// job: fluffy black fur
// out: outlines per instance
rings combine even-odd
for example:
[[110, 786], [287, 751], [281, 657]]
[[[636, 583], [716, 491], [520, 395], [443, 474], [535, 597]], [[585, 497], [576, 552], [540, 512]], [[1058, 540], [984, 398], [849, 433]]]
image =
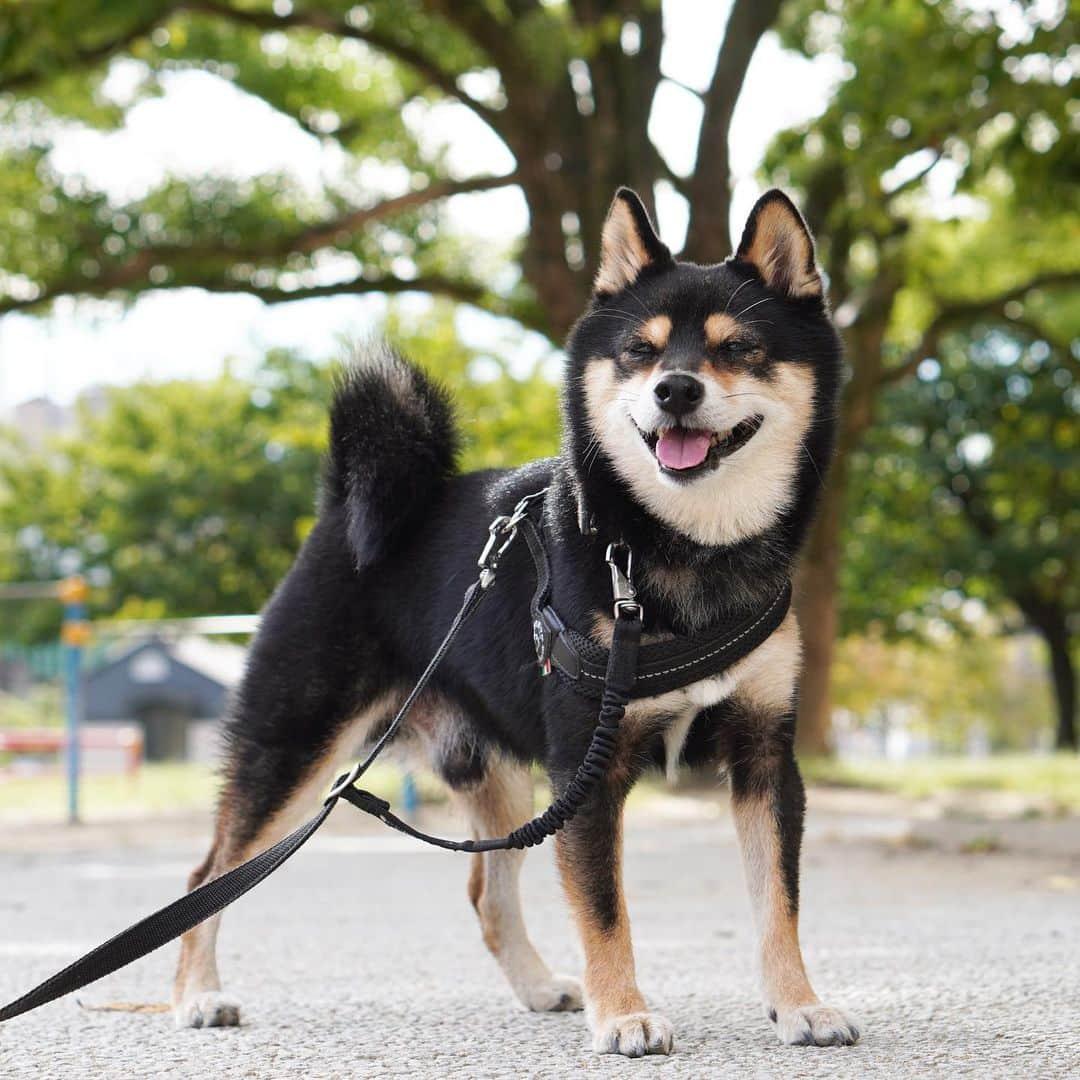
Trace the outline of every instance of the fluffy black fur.
[[365, 362], [348, 368], [342, 376], [330, 412], [330, 445], [325, 482], [327, 502], [345, 508], [348, 538], [358, 569], [376, 563], [405, 532], [420, 522], [448, 476], [454, 471], [458, 446], [452, 407], [446, 393], [421, 370], [410, 366], [386, 346], [371, 351]]

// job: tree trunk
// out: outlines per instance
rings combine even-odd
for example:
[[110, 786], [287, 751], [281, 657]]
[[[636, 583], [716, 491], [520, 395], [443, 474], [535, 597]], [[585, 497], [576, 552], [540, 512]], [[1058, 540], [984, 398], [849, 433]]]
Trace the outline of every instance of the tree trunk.
[[1062, 618], [1060, 633], [1047, 638], [1047, 644], [1050, 651], [1052, 676], [1057, 710], [1057, 720], [1055, 744], [1057, 750], [1079, 750], [1076, 727], [1076, 701], [1077, 695], [1076, 674], [1072, 659], [1068, 634]]
[[798, 570], [796, 605], [803, 642], [803, 669], [800, 683], [797, 728], [797, 746], [801, 753], [812, 755], [827, 754], [830, 749], [831, 699], [830, 674], [838, 623], [837, 596], [841, 515], [843, 492], [830, 476], [830, 483], [824, 494], [822, 506]]
[[849, 456], [872, 423], [880, 385], [884, 336], [896, 291], [895, 281], [883, 274], [878, 280], [874, 294], [866, 301], [861, 321], [849, 330], [845, 345], [853, 373], [842, 396], [836, 452], [822, 493], [820, 508], [799, 567], [797, 608], [803, 641], [803, 669], [800, 687], [797, 738], [798, 749], [805, 754], [824, 754], [830, 751], [829, 732], [831, 724], [831, 667], [839, 624], [838, 585]]
[[1029, 623], [1043, 638], [1049, 651], [1051, 677], [1056, 709], [1055, 748], [1059, 750], [1079, 750], [1076, 726], [1077, 689], [1076, 673], [1072, 658], [1071, 640], [1066, 613], [1060, 605], [1024, 597], [1017, 601]]

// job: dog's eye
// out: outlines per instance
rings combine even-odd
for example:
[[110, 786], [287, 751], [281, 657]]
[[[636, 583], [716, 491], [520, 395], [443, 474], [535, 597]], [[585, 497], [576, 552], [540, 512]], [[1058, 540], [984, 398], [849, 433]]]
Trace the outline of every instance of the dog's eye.
[[713, 352], [718, 355], [722, 356], [733, 357], [741, 356], [753, 351], [754, 347], [752, 344], [744, 340], [734, 339], [728, 339], [713, 346]]
[[651, 343], [642, 339], [637, 339], [628, 346], [627, 351], [628, 355], [636, 360], [642, 361], [646, 361], [653, 358], [657, 353], [656, 347]]

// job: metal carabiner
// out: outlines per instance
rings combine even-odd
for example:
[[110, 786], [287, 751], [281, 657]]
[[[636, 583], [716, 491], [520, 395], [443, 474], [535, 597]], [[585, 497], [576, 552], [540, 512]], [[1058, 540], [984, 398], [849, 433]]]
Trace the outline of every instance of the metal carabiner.
[[[611, 572], [614, 613], [617, 618], [622, 612], [633, 611], [639, 617], [643, 617], [643, 609], [636, 599], [636, 591], [632, 581], [633, 561], [632, 549], [624, 541], [609, 543], [606, 551], [605, 558]], [[626, 567], [624, 571], [615, 557], [617, 550], [624, 550], [626, 554]]]
[[476, 564], [481, 569], [480, 580], [481, 588], [485, 590], [492, 584], [500, 558], [512, 544], [518, 533], [517, 525], [527, 516], [531, 502], [543, 497], [547, 490], [546, 488], [523, 497], [517, 504], [510, 515], [500, 515], [490, 522], [488, 538]]

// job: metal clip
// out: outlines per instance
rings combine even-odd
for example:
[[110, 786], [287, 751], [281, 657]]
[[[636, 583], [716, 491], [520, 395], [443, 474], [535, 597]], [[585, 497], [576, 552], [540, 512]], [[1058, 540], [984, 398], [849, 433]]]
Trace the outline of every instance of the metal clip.
[[[633, 558], [632, 551], [628, 545], [622, 542], [608, 544], [605, 557], [611, 572], [615, 616], [618, 617], [623, 611], [643, 617], [643, 609], [636, 599], [636, 592], [632, 580]], [[624, 550], [626, 554], [626, 568], [624, 572], [615, 557], [616, 550]]]
[[494, 581], [496, 568], [501, 557], [516, 537], [517, 529], [511, 517], [503, 515], [494, 520], [490, 525], [488, 538], [476, 564], [481, 569], [480, 580], [481, 588], [486, 590]]
[[532, 502], [543, 497], [547, 489], [526, 496], [519, 501], [510, 515], [501, 515], [493, 520], [489, 526], [489, 535], [476, 564], [481, 569], [480, 579], [481, 588], [485, 590], [493, 583], [499, 560], [513, 542], [518, 532], [517, 526], [527, 515]]

